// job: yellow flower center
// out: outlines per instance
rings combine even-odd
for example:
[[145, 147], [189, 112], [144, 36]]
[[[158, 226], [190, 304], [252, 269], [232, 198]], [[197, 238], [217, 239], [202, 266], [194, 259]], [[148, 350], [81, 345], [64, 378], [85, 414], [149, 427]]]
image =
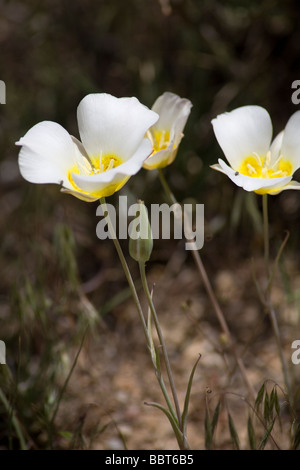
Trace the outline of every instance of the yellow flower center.
[[118, 166], [123, 163], [120, 157], [112, 154], [108, 154], [106, 155], [94, 156], [90, 157], [90, 161], [84, 157], [72, 167], [69, 171], [68, 176], [69, 180], [73, 186], [77, 191], [82, 191], [74, 182], [72, 177], [72, 173], [83, 175], [87, 176], [102, 173], [108, 171]]
[[154, 152], [157, 152], [161, 150], [165, 149], [169, 146], [170, 140], [170, 132], [167, 130], [156, 130], [152, 131], [152, 136], [153, 148]]
[[106, 154], [108, 155], [104, 155], [95, 157], [90, 157], [90, 158], [92, 165], [90, 165], [93, 174], [102, 173], [119, 166], [119, 165], [123, 163], [121, 159], [117, 156], [112, 154]]
[[293, 170], [292, 164], [287, 160], [283, 159], [281, 155], [271, 166], [271, 154], [269, 151], [265, 157], [260, 157], [258, 154], [254, 153], [250, 156], [246, 157], [240, 166], [238, 170], [241, 174], [257, 178], [276, 178], [280, 177], [289, 176], [292, 174]]

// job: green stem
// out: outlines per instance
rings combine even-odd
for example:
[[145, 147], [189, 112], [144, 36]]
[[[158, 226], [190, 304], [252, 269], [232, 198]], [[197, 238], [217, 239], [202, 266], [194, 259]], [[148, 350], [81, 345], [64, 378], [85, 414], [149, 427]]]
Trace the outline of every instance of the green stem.
[[[250, 395], [255, 401], [256, 394], [254, 389], [252, 385], [249, 381], [247, 375], [243, 362], [235, 348], [235, 344], [232, 337], [226, 321], [225, 317], [214, 293], [214, 292], [198, 250], [197, 250], [195, 245], [195, 249], [191, 250], [192, 255], [194, 259], [196, 266], [201, 276], [206, 291], [214, 309], [221, 328], [227, 339], [232, 353], [234, 357], [241, 374], [248, 389]], [[164, 189], [169, 200], [172, 204], [177, 203], [177, 201], [170, 188], [164, 176], [162, 169], [159, 169], [158, 171], [161, 183]]]
[[175, 385], [168, 355], [166, 346], [159, 322], [155, 307], [148, 287], [147, 278], [146, 280], [145, 263], [140, 261], [139, 265], [141, 278], [143, 286], [151, 312], [152, 316], [154, 320], [155, 326], [162, 349], [164, 359], [169, 380], [174, 402], [176, 410], [177, 417], [180, 429], [182, 430], [182, 425], [181, 414]]
[[[118, 240], [108, 212], [106, 202], [104, 197], [99, 200], [103, 209], [103, 213], [105, 217], [108, 227], [109, 232], [114, 244], [120, 260], [135, 304], [142, 324], [143, 329], [146, 339], [148, 349], [151, 356], [151, 341], [146, 323], [142, 309], [136, 290], [129, 268], [124, 255], [122, 249]], [[173, 416], [176, 417], [176, 415], [167, 391], [162, 377], [156, 367], [155, 369], [155, 373], [159, 384], [168, 407]]]
[[7, 412], [11, 417], [12, 423], [14, 427], [20, 443], [21, 450], [27, 450], [27, 448], [24, 437], [21, 430], [18, 420], [15, 415], [5, 395], [0, 388], [0, 400], [4, 406]]
[[264, 243], [264, 250], [265, 268], [266, 270], [267, 278], [269, 278], [269, 232], [268, 211], [268, 196], [267, 194], [263, 194], [262, 198], [263, 212], [263, 223]]
[[287, 232], [285, 237], [281, 245], [276, 257], [271, 271], [270, 274], [266, 291], [269, 293], [270, 293], [272, 285], [274, 278], [278, 265], [281, 255], [291, 233]]
[[127, 280], [131, 291], [132, 296], [138, 311], [139, 315], [148, 344], [149, 342], [148, 332], [144, 316], [138, 296], [135, 287], [132, 277], [125, 258], [122, 249], [118, 240], [113, 226], [110, 218], [105, 199], [103, 196], [100, 200], [101, 205], [103, 209], [103, 213], [107, 223], [109, 232], [114, 244], [119, 257]]
[[282, 371], [290, 403], [292, 406], [292, 396], [291, 389], [288, 372], [283, 353], [281, 344], [280, 333], [276, 313], [271, 301], [270, 289], [272, 277], [270, 276], [269, 261], [269, 230], [268, 207], [268, 203], [267, 194], [263, 194], [263, 221], [264, 225], [263, 229], [264, 235], [264, 250], [265, 262], [267, 278], [267, 286], [265, 294], [265, 304], [269, 314], [271, 321], [273, 331], [278, 350], [279, 355], [282, 368]]
[[169, 200], [172, 204], [175, 203], [177, 203], [177, 201], [168, 184], [165, 177], [162, 169], [158, 169], [158, 172], [161, 183]]

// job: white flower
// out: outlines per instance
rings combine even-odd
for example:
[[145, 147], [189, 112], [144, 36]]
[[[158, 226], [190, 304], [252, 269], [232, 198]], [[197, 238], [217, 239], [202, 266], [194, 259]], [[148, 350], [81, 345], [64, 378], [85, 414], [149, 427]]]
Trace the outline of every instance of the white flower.
[[176, 156], [180, 142], [183, 136], [183, 130], [191, 110], [192, 104], [188, 99], [181, 98], [175, 94], [168, 92], [166, 92], [159, 96], [152, 107], [153, 111], [159, 114], [159, 120], [151, 127], [147, 133], [147, 135], [152, 142], [153, 148], [153, 152], [144, 163], [143, 167], [149, 170], [158, 168], [162, 168], [172, 163]]
[[88, 202], [111, 195], [122, 187], [132, 175], [136, 174], [141, 168], [144, 161], [152, 152], [152, 145], [149, 139], [144, 138], [146, 131], [158, 120], [158, 115], [143, 105], [135, 98], [118, 98], [105, 93], [87, 95], [80, 103], [77, 110], [78, 125], [81, 142], [71, 135], [61, 126], [54, 122], [46, 121], [39, 123], [29, 130], [16, 144], [22, 146], [19, 155], [19, 166], [22, 176], [28, 181], [34, 183], [55, 183], [62, 185], [62, 190]]
[[274, 140], [271, 145], [272, 133], [272, 124], [269, 114], [264, 108], [257, 106], [245, 106], [236, 109], [231, 112], [222, 114], [213, 119], [212, 123], [215, 135], [230, 165], [229, 167], [221, 158], [212, 168], [224, 173], [237, 185], [248, 191], [254, 191], [259, 194], [276, 194], [287, 189], [300, 189], [300, 184], [292, 179], [292, 175], [300, 166], [300, 111], [295, 112], [290, 118], [284, 130]]

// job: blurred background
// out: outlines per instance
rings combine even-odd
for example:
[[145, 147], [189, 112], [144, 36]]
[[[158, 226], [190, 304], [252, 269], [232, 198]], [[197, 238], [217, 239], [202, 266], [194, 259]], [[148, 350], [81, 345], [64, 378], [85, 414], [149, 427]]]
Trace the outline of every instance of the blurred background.
[[[193, 107], [177, 157], [173, 164], [165, 169], [165, 176], [179, 201], [205, 204], [206, 240], [202, 253], [213, 282], [222, 265], [235, 270], [236, 263], [247, 263], [252, 254], [262, 254], [261, 199], [236, 188], [225, 176], [209, 169], [223, 155], [215, 139], [210, 121], [217, 115], [243, 105], [255, 104], [265, 107], [271, 115], [275, 134], [282, 130], [291, 114], [300, 108], [291, 102], [293, 80], [300, 80], [299, 41], [300, 8], [297, 0], [229, 1], [211, 0], [79, 0], [11, 1], [0, 0], [0, 79], [6, 83], [6, 104], [0, 105], [0, 267], [0, 338], [6, 342], [8, 368], [1, 367], [2, 387], [26, 429], [26, 440], [34, 449], [50, 446], [44, 431], [50, 422], [61, 379], [70, 366], [68, 355], [72, 346], [78, 349], [86, 323], [116, 336], [121, 348], [130, 333], [139, 342], [121, 303], [129, 298], [126, 283], [113, 247], [109, 240], [102, 242], [96, 238], [96, 203], [88, 204], [59, 192], [58, 186], [35, 186], [21, 179], [17, 165], [18, 149], [14, 144], [32, 125], [44, 120], [55, 120], [78, 138], [76, 110], [81, 99], [88, 93], [106, 92], [118, 96], [135, 96], [150, 108], [156, 98], [166, 90], [191, 100]], [[291, 232], [288, 251], [294, 262], [292, 275], [298, 282], [300, 197], [296, 190], [270, 198], [271, 237], [277, 250], [287, 229]], [[166, 201], [155, 171], [141, 170], [121, 191], [133, 200], [142, 199], [147, 203]], [[183, 269], [175, 254], [178, 249], [190, 269], [194, 265], [178, 241], [164, 242], [156, 242], [149, 267], [157, 275], [171, 259]], [[3, 405], [3, 419], [0, 425], [0, 446], [20, 446]], [[73, 431], [63, 436], [68, 443], [75, 436]], [[99, 317], [104, 318], [104, 326], [98, 327]], [[62, 445], [56, 435], [56, 447]], [[108, 202], [116, 202], [116, 194]]]

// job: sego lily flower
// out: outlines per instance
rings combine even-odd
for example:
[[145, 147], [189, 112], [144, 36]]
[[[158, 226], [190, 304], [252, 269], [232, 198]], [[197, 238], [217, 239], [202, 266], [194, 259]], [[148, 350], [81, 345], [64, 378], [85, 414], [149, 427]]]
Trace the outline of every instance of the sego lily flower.
[[246, 106], [235, 109], [231, 112], [222, 114], [213, 119], [212, 123], [216, 138], [224, 153], [230, 165], [229, 167], [223, 160], [219, 159], [219, 163], [212, 166], [212, 168], [224, 173], [237, 185], [248, 191], [253, 191], [259, 194], [269, 194], [274, 195], [284, 190], [291, 189], [300, 189], [300, 183], [292, 180], [292, 175], [300, 166], [300, 110], [293, 114], [289, 120], [285, 128], [274, 140], [271, 145], [272, 131], [272, 124], [269, 114], [264, 108], [257, 106]]
[[175, 94], [168, 92], [166, 92], [159, 96], [152, 107], [153, 111], [159, 114], [159, 120], [147, 131], [147, 137], [151, 140], [153, 147], [153, 152], [144, 163], [143, 167], [149, 170], [165, 167], [173, 162], [176, 156], [180, 142], [183, 136], [183, 131], [192, 106], [191, 102], [187, 99], [181, 98]]
[[22, 146], [19, 155], [19, 166], [22, 176], [28, 181], [34, 183], [56, 183], [62, 186], [61, 190], [85, 201], [89, 202], [111, 195], [122, 187], [132, 175], [136, 174], [141, 168], [144, 161], [152, 152], [152, 145], [149, 139], [145, 138], [146, 130], [157, 121], [158, 115], [143, 105], [135, 98], [117, 98], [107, 94], [89, 94], [80, 103], [77, 110], [78, 125], [81, 142], [71, 135], [61, 126], [54, 122], [46, 121], [39, 123], [29, 130], [16, 144]]

